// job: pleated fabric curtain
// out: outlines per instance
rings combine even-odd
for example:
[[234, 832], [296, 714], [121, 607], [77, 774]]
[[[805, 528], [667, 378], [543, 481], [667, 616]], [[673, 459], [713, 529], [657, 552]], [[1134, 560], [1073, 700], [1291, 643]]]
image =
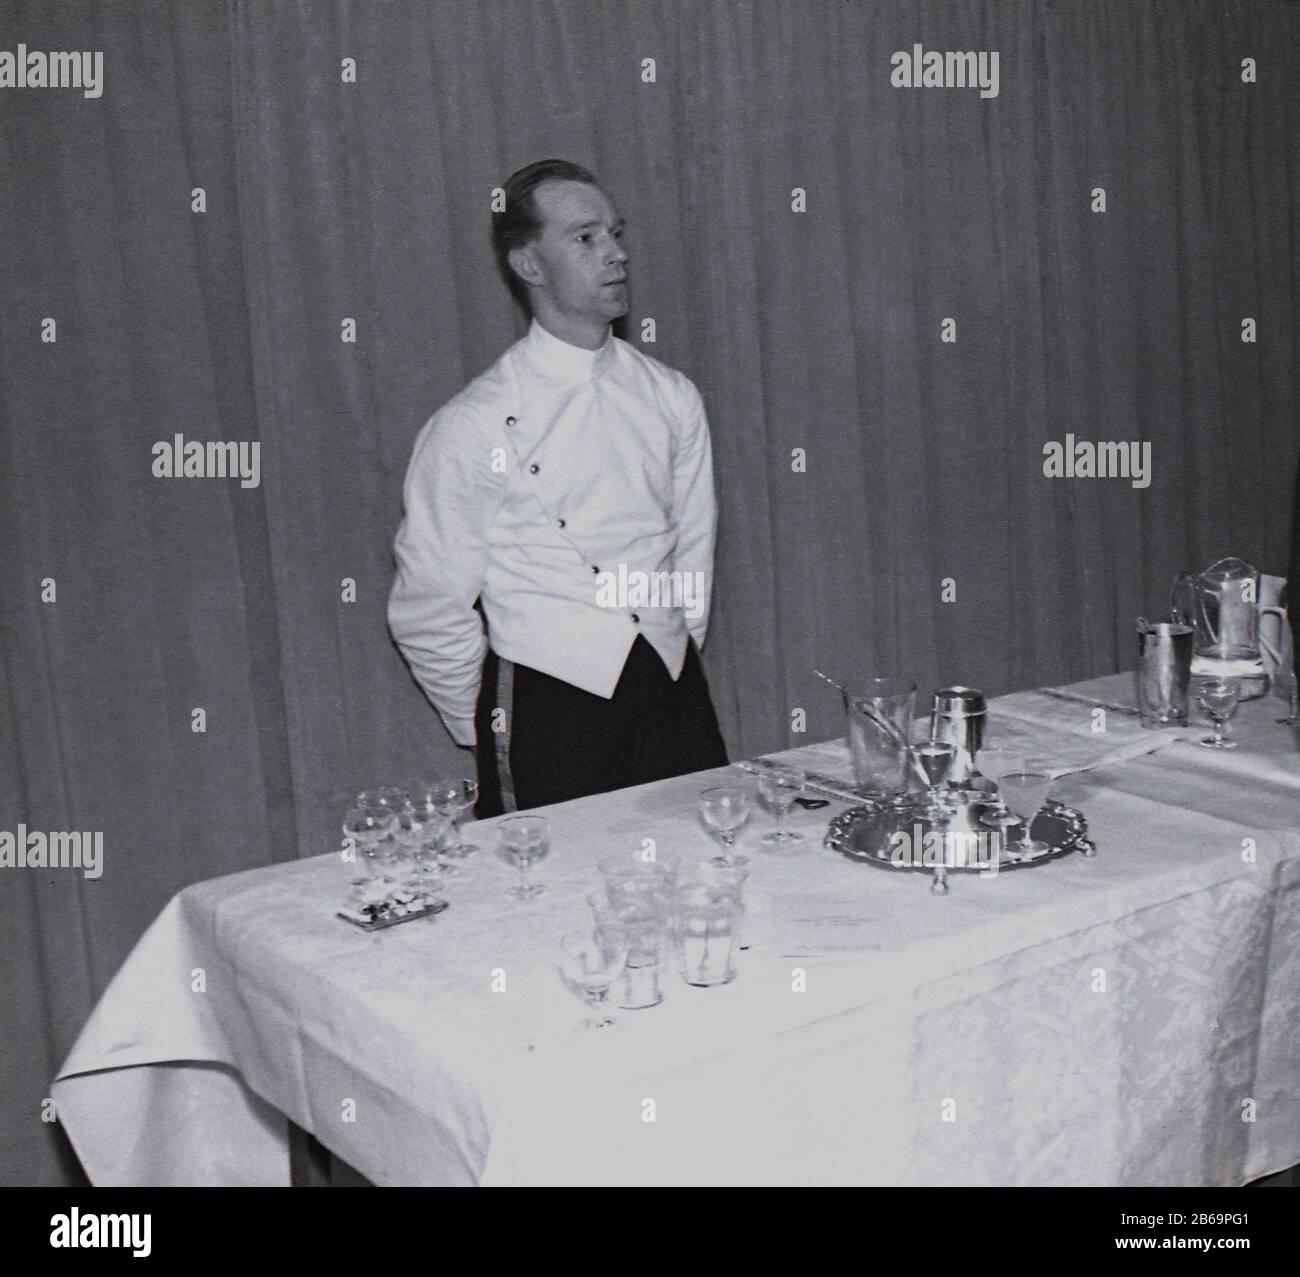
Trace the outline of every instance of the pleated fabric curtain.
[[[347, 798], [364, 785], [473, 766], [447, 739], [385, 633], [385, 604], [405, 464], [422, 422], [524, 330], [492, 263], [487, 224], [493, 189], [525, 162], [560, 155], [592, 167], [628, 217], [634, 291], [625, 337], [695, 379], [710, 410], [721, 511], [715, 611], [704, 660], [733, 758], [841, 734], [839, 704], [811, 673], [905, 673], [923, 689], [960, 680], [996, 693], [1128, 668], [1135, 615], [1161, 611], [1171, 576], [1231, 552], [1285, 572], [1297, 441], [1295, 247], [1300, 211], [1300, 6], [1247, 1], [834, 3], [829, 0], [508, 0], [125, 3], [63, 6], [8, 0], [3, 48], [104, 51], [103, 97], [49, 89], [0, 90], [0, 658], [0, 829], [102, 831], [104, 872], [1, 869], [0, 1182], [75, 1183], [79, 1170], [42, 1101], [52, 1076], [105, 984], [164, 901], [191, 881], [333, 848]], [[260, 444], [260, 482], [153, 477], [151, 448], [175, 437]], [[891, 85], [891, 55], [922, 49], [998, 52], [999, 92]], [[1150, 482], [1045, 476], [1043, 447], [1067, 439], [1150, 444]]]

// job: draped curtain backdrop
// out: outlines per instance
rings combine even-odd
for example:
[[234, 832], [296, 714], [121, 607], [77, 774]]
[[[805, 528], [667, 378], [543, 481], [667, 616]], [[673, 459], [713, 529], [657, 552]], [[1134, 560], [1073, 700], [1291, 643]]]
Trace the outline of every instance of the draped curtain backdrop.
[[[3, 669], [0, 829], [102, 831], [104, 873], [0, 868], [0, 1180], [71, 1183], [80, 1171], [41, 1100], [75, 1034], [127, 952], [170, 895], [195, 880], [331, 849], [347, 799], [364, 785], [473, 765], [452, 746], [388, 638], [384, 616], [404, 468], [422, 422], [524, 330], [494, 270], [487, 233], [492, 190], [523, 163], [558, 155], [591, 166], [628, 217], [634, 288], [628, 336], [696, 380], [710, 410], [721, 511], [716, 606], [704, 660], [733, 758], [842, 734], [839, 704], [811, 673], [907, 673], [923, 691], [957, 680], [997, 693], [1131, 667], [1134, 616], [1160, 612], [1172, 576], [1231, 552], [1284, 572], [1297, 439], [1295, 231], [1300, 205], [1300, 5], [1212, 0], [955, 3], [685, 0], [68, 4], [0, 3], [0, 49], [103, 51], [103, 96], [44, 88], [0, 89], [0, 597]], [[154, 478], [152, 444], [175, 436], [261, 443], [261, 481]], [[922, 48], [999, 53], [999, 92], [891, 86], [891, 54]], [[1075, 439], [1150, 443], [1151, 482], [1044, 476], [1043, 444]]]

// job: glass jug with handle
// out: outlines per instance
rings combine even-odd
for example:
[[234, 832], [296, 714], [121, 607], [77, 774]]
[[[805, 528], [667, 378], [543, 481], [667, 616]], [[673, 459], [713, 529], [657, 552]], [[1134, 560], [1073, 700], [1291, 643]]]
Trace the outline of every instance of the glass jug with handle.
[[1250, 563], [1228, 556], [1199, 573], [1184, 573], [1175, 579], [1171, 592], [1172, 621], [1193, 626], [1195, 631], [1192, 677], [1238, 678], [1242, 680], [1242, 701], [1260, 696], [1267, 690], [1267, 677], [1260, 650], [1258, 597], [1260, 573]]

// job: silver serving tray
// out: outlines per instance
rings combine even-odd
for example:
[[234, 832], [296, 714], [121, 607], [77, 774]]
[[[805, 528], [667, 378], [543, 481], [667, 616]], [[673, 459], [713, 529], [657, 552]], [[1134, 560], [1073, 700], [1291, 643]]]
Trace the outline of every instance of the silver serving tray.
[[[990, 840], [996, 832], [980, 822], [983, 814], [997, 808], [985, 792], [977, 788], [952, 794], [949, 818], [943, 823], [927, 819], [925, 797], [911, 794], [891, 799], [869, 799], [831, 819], [823, 845], [851, 859], [893, 870], [934, 873], [940, 857], [946, 872], [963, 873], [992, 872], [992, 852], [996, 849], [996, 872], [1003, 872], [1046, 864], [1077, 851], [1086, 857], [1096, 853], [1081, 812], [1051, 799], [1032, 821], [1031, 836], [1047, 844], [1049, 850], [1028, 858], [1017, 854], [1013, 843], [1024, 831], [1018, 823], [1005, 832], [1012, 843], [999, 846]], [[900, 858], [896, 853], [899, 831], [912, 835], [911, 842], [915, 844], [917, 834], [983, 834], [989, 837], [977, 863], [963, 863], [963, 848], [956, 837], [941, 843], [932, 838], [928, 844], [930, 863], [916, 863], [914, 858]]]
[[365, 931], [377, 931], [418, 919], [437, 915], [449, 907], [449, 902], [440, 898], [431, 898], [421, 907], [414, 908], [403, 914], [397, 914], [388, 909], [363, 910], [355, 906], [349, 905], [339, 909], [336, 916], [345, 920]]

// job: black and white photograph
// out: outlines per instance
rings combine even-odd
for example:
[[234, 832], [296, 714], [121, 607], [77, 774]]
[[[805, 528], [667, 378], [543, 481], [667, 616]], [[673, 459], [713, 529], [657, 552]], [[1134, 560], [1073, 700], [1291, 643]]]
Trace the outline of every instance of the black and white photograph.
[[[1262, 1250], [1300, 1178], [1300, 696], [1289, 607], [1300, 568], [1300, 2], [1269, 0], [0, 0], [0, 1175], [38, 1248], [193, 1259], [174, 1212], [246, 1210], [401, 1253], [310, 1188], [863, 1188], [906, 1235], [1036, 1227], [1082, 1259], [1124, 1249]], [[601, 1216], [602, 1250], [643, 1233]]]

